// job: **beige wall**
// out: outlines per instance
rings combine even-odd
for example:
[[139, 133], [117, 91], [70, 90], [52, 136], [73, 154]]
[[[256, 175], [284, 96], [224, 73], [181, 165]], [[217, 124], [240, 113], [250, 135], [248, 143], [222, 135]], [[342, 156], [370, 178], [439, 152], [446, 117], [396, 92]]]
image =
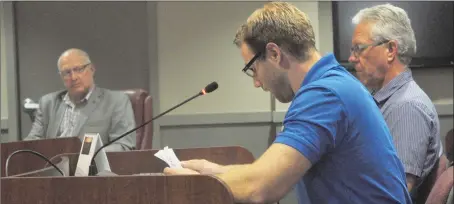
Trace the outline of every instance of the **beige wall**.
[[165, 110], [177, 103], [195, 94], [208, 83], [215, 80], [220, 84], [217, 91], [189, 103], [169, 114], [229, 113], [236, 112], [253, 112], [270, 111], [270, 95], [254, 88], [251, 79], [241, 72], [244, 63], [237, 49], [233, 44], [233, 40], [236, 30], [254, 9], [260, 6], [263, 2], [158, 2], [157, 9], [158, 27], [157, 25], [158, 39], [159, 97], [161, 110]]
[[[160, 109], [165, 110], [195, 93], [211, 81], [216, 81], [220, 84], [218, 91], [190, 103], [169, 114], [231, 113], [244, 112], [270, 112], [272, 106], [271, 95], [253, 87], [253, 80], [240, 71], [244, 64], [237, 48], [232, 43], [236, 30], [256, 8], [261, 7], [264, 2], [158, 2], [157, 10], [158, 14], [158, 57]], [[295, 5], [308, 14], [313, 24], [316, 36], [317, 47], [320, 47], [319, 22], [319, 2], [294, 2]], [[285, 111], [289, 105], [276, 102], [276, 109]], [[322, 38], [330, 37], [329, 33]]]
[[0, 73], [1, 93], [1, 103], [0, 101], [1, 107], [1, 119], [5, 119], [8, 118], [8, 107], [7, 88], [6, 66], [5, 53], [5, 46], [4, 29], [1, 29], [1, 28], [5, 27], [3, 26], [3, 22], [4, 21], [0, 20], [0, 65], [1, 69]]

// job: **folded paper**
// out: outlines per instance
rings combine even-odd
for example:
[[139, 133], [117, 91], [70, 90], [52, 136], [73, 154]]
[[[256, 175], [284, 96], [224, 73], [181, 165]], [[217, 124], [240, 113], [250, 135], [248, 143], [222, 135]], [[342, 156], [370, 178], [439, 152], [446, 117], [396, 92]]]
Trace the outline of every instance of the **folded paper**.
[[156, 154], [155, 152], [155, 156], [167, 163], [168, 166], [172, 168], [182, 168], [180, 161], [175, 154], [173, 150], [174, 149], [168, 148], [166, 145], [163, 150], [159, 150]]

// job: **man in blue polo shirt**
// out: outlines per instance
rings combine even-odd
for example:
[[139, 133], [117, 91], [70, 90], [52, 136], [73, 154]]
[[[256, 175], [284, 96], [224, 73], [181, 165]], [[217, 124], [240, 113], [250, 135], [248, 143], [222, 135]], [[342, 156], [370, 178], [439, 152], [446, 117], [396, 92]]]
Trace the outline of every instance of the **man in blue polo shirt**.
[[405, 175], [403, 167], [396, 154], [388, 128], [376, 104], [366, 88], [337, 62], [332, 54], [321, 57], [315, 47], [315, 35], [307, 15], [290, 4], [282, 2], [272, 2], [255, 11], [236, 33], [235, 43], [241, 50], [241, 54], [246, 63], [243, 71], [254, 79], [255, 86], [271, 92], [280, 102], [292, 102], [284, 120], [284, 129], [265, 153], [252, 164], [223, 166], [204, 160], [192, 160], [182, 162], [183, 169], [167, 168], [163, 171], [168, 175], [181, 174], [214, 174], [228, 186], [237, 202], [256, 203], [270, 203], [281, 199], [296, 185], [301, 204], [304, 193], [303, 186], [307, 187], [307, 193], [312, 203], [358, 203], [362, 204], [385, 203], [411, 203], [405, 183]]

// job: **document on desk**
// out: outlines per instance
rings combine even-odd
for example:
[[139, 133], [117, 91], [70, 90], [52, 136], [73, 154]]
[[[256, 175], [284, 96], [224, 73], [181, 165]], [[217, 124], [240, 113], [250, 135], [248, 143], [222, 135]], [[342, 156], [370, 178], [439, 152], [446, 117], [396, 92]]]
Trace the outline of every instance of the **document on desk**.
[[166, 145], [163, 150], [159, 150], [156, 154], [155, 152], [155, 156], [167, 163], [171, 168], [182, 168], [180, 161], [175, 154], [173, 150], [174, 149], [168, 148]]

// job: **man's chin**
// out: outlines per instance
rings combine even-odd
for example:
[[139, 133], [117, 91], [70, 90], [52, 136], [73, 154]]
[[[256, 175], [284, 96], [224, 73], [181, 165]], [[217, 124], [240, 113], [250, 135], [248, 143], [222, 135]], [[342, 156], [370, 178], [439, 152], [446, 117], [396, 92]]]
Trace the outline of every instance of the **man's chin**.
[[80, 89], [74, 90], [69, 91], [69, 96], [70, 94], [71, 98], [76, 99], [80, 99], [84, 97], [86, 97], [84, 96], [88, 93], [85, 89], [81, 88]]
[[293, 97], [279, 97], [275, 96], [275, 97], [279, 102], [284, 103], [290, 103], [293, 99]]
[[78, 90], [73, 90], [69, 91], [69, 94], [73, 96], [76, 96], [83, 95], [85, 91], [82, 89], [76, 89]]

